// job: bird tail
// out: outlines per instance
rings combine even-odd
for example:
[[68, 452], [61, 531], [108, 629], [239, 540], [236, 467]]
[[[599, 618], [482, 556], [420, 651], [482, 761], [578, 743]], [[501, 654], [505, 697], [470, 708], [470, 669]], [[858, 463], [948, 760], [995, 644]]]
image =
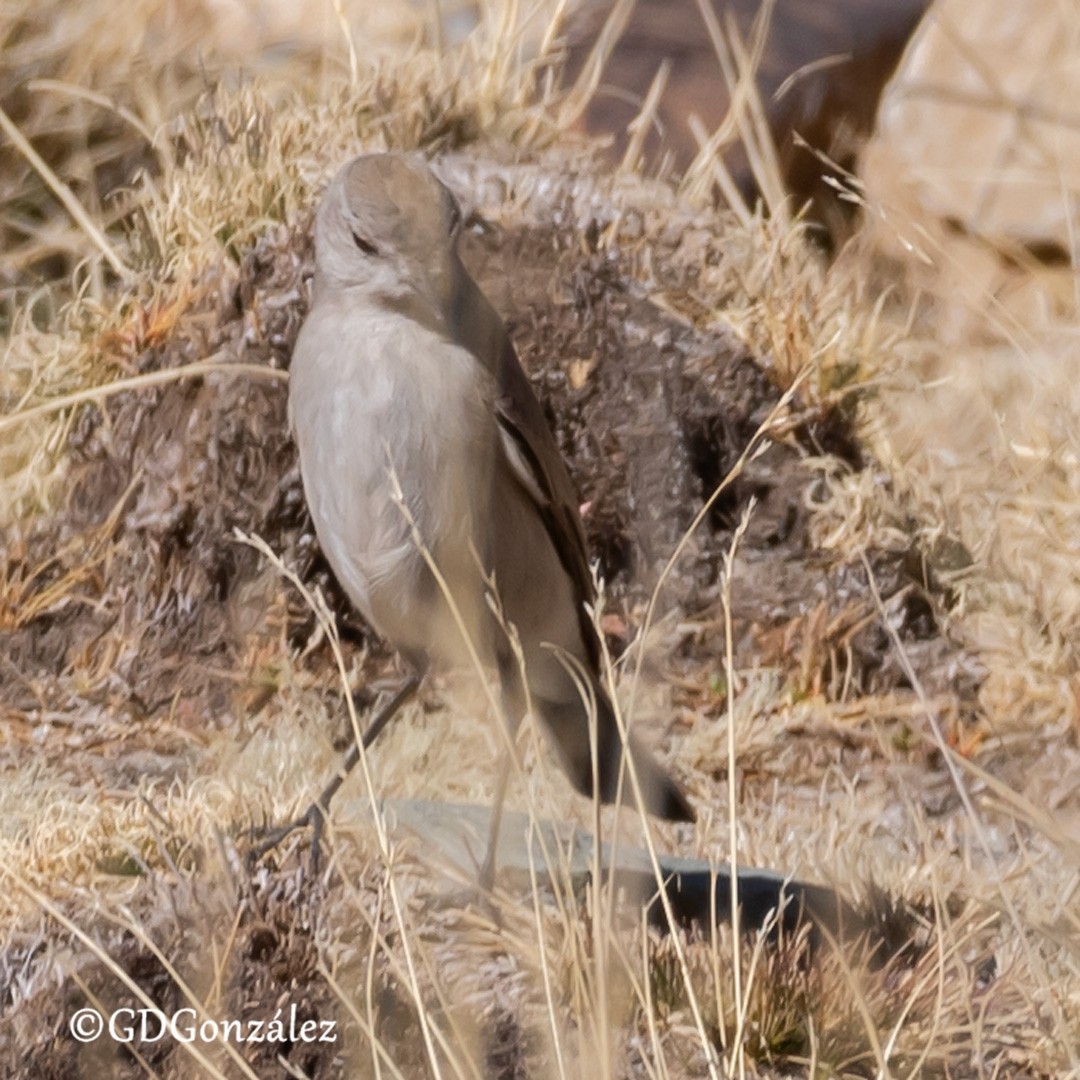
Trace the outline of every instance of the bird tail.
[[[597, 739], [598, 762], [595, 774], [599, 782], [599, 797], [602, 803], [612, 803], [617, 799], [624, 752], [628, 747], [641, 787], [645, 809], [663, 819], [681, 822], [693, 822], [697, 818], [683, 791], [645, 748], [631, 737], [625, 747], [609, 697], [600, 686], [594, 683], [597, 718]], [[594, 775], [588, 726], [590, 719], [587, 709], [580, 699], [570, 702], [555, 702], [534, 699], [533, 703], [551, 734], [565, 770], [575, 788], [590, 798], [594, 793]], [[633, 787], [628, 776], [622, 780], [622, 803], [634, 805]]]

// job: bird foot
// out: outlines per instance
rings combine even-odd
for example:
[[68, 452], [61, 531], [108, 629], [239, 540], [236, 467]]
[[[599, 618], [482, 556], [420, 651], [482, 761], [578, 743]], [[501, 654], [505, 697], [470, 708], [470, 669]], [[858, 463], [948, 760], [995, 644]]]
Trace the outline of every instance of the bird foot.
[[346, 755], [337, 776], [332, 779], [317, 800], [311, 804], [305, 813], [291, 822], [281, 826], [253, 829], [248, 835], [263, 837], [248, 853], [246, 859], [249, 870], [265, 855], [298, 829], [309, 825], [312, 829], [311, 846], [311, 876], [316, 876], [319, 868], [321, 839], [329, 805], [345, 779], [360, 760], [362, 750], [370, 747], [379, 734], [401, 707], [415, 692], [420, 682], [421, 674], [411, 674], [399, 685], [393, 697], [383, 705], [364, 733], [359, 745], [354, 745]]
[[257, 827], [249, 831], [248, 836], [259, 841], [246, 853], [246, 862], [250, 871], [267, 854], [295, 832], [310, 825], [312, 831], [310, 845], [310, 865], [312, 876], [317, 876], [319, 868], [322, 835], [325, 824], [325, 812], [319, 802], [313, 802], [303, 814], [292, 821], [279, 826]]

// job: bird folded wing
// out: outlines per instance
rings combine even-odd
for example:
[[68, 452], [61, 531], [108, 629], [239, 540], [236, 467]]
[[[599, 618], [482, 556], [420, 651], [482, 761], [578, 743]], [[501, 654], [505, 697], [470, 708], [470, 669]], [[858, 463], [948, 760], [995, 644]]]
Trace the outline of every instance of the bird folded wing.
[[595, 596], [586, 542], [573, 483], [556, 446], [541, 407], [519, 363], [512, 345], [507, 338], [501, 360], [498, 380], [500, 393], [495, 404], [501, 449], [513, 475], [533, 503], [563, 567], [572, 581], [579, 610], [582, 637], [594, 665], [599, 661], [599, 642], [585, 607]]

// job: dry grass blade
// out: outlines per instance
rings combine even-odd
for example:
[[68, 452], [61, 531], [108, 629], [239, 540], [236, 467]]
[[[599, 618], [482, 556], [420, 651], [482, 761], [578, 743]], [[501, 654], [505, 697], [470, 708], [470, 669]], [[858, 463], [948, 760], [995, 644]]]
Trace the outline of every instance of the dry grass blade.
[[0, 127], [19, 151], [35, 169], [109, 265], [115, 274], [123, 280], [132, 278], [131, 271], [120, 258], [102, 231], [79, 202], [68, 185], [63, 182], [41, 157], [3, 109], [0, 107]]
[[[17, 876], [12, 876], [11, 871], [5, 868], [2, 872], [12, 885], [26, 894], [45, 912], [62, 926], [102, 963], [147, 1009], [156, 1010], [158, 1006], [146, 993], [95, 940], [70, 919], [53, 903], [28, 882]], [[225, 1080], [225, 1075], [192, 1041], [180, 1040], [186, 1054], [196, 1062], [212, 1080]], [[228, 1041], [222, 1040], [221, 1045], [243, 1074], [251, 1080], [257, 1080], [256, 1075]]]
[[599, 86], [604, 67], [631, 15], [635, 0], [614, 0], [609, 12], [586, 61], [574, 85], [566, 95], [560, 107], [558, 125], [562, 128], [569, 128], [582, 114]]
[[[403, 900], [393, 874], [393, 852], [377, 794], [377, 790], [366, 753], [361, 752], [359, 762], [373, 816], [380, 853], [387, 868], [389, 893], [393, 912], [402, 937], [409, 987], [415, 1001], [429, 1063], [436, 1077], [443, 1075], [435, 1044], [443, 1038], [424, 1004], [410, 938]], [[294, 571], [284, 565], [279, 558], [260, 537], [246, 535], [237, 530], [237, 539], [259, 551], [299, 591], [305, 602], [315, 614], [322, 632], [331, 645], [356, 745], [363, 747], [363, 741], [354, 701], [349, 688], [348, 676], [335, 621], [322, 598], [312, 593]]]
[[[735, 714], [734, 704], [736, 679], [734, 660], [734, 633], [731, 610], [731, 593], [735, 556], [744, 537], [756, 504], [751, 498], [733, 534], [730, 545], [724, 556], [722, 603], [723, 609], [725, 649], [724, 654], [727, 718], [727, 746], [729, 859], [732, 872], [730, 882], [730, 899], [733, 937], [738, 940], [740, 933], [740, 903], [738, 873], [739, 861], [738, 810], [736, 777], [737, 765], [734, 718]], [[737, 1021], [734, 1041], [731, 1050], [740, 1079], [746, 1075], [746, 1060], [744, 1044], [744, 1029], [746, 1018], [746, 1001], [742, 979], [741, 958], [736, 954], [733, 967], [734, 999]]]
[[288, 381], [288, 373], [283, 370], [257, 365], [211, 358], [177, 367], [119, 379], [58, 397], [34, 406], [20, 409], [0, 419], [0, 432], [42, 417], [65, 411], [91, 402], [98, 403], [110, 396], [131, 391], [166, 385], [184, 379], [202, 377], [209, 374], [226, 374], [284, 382]]
[[621, 164], [622, 169], [629, 172], [636, 171], [640, 163], [642, 152], [651, 127], [656, 123], [657, 110], [671, 71], [671, 60], [665, 59], [658, 68], [638, 115], [628, 126], [630, 136]]
[[[1040, 982], [1054, 1016], [1056, 1029], [1065, 1034], [1067, 1025], [1060, 1000], [1054, 992], [1049, 974], [1041, 958], [1029, 942], [1025, 922], [1021, 917], [1012, 892], [998, 866], [987, 832], [962, 776], [956, 753], [946, 742], [936, 715], [930, 707], [920, 680], [913, 668], [906, 650], [885, 610], [872, 568], [864, 555], [863, 564], [870, 590], [878, 610], [880, 618], [909, 680], [925, 709], [924, 714], [936, 745], [945, 763], [951, 781], [962, 803], [976, 838], [991, 869], [991, 875], [1001, 902], [1018, 934], [1021, 947], [1033, 972]], [[1080, 1069], [1080, 1057], [1073, 1042], [1066, 1037], [1062, 1044], [1069, 1056], [1072, 1070]]]

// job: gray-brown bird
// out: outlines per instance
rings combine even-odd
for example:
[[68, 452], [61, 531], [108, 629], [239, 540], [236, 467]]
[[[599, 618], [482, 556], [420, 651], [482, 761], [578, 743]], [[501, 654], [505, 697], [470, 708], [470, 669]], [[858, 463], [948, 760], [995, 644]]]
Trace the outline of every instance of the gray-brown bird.
[[[589, 796], [594, 789], [588, 715], [596, 709], [598, 797], [608, 803], [616, 798], [623, 745], [600, 671], [600, 644], [587, 609], [595, 597], [574, 485], [504, 326], [465, 269], [457, 251], [462, 218], [456, 199], [419, 157], [374, 153], [353, 159], [333, 179], [317, 212], [314, 303], [300, 333], [291, 364], [290, 408], [306, 497], [321, 546], [342, 587], [367, 620], [422, 675], [430, 660], [457, 664], [474, 657], [499, 671], [505, 719], [513, 732], [529, 706], [544, 724], [574, 787]], [[692, 821], [695, 815], [679, 787], [633, 739], [629, 744], [648, 810], [669, 820]], [[504, 626], [514, 627], [524, 662], [524, 678]]]

